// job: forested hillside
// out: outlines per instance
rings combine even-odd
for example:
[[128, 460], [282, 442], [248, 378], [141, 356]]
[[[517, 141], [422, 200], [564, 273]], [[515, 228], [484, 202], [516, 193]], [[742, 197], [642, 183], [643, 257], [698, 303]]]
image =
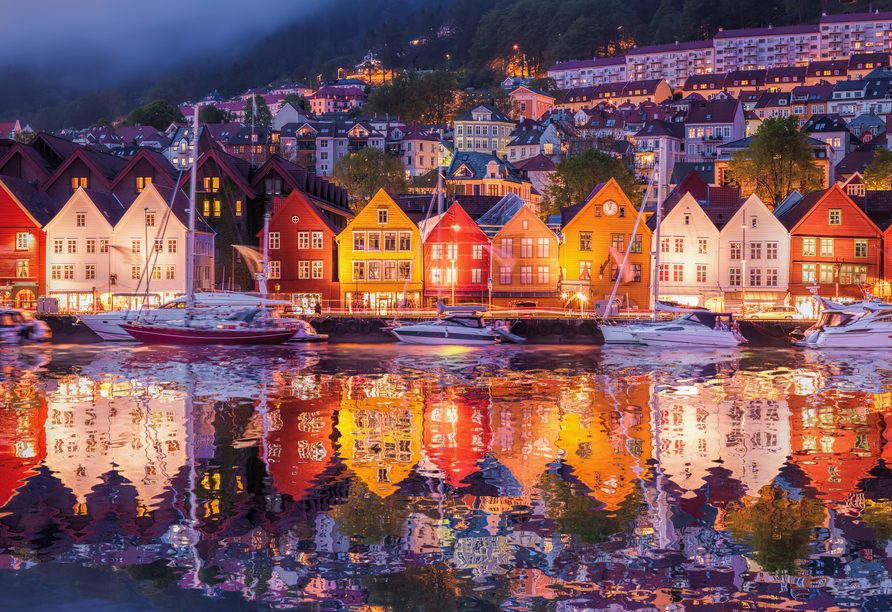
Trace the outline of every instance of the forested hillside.
[[183, 58], [182, 68], [165, 76], [143, 71], [114, 83], [96, 84], [72, 74], [61, 75], [49, 68], [9, 68], [0, 70], [0, 120], [19, 119], [37, 129], [81, 128], [103, 119], [110, 121], [148, 101], [162, 98], [174, 104], [199, 97], [215, 89], [226, 97], [258, 85], [291, 79], [312, 82], [317, 75], [330, 79], [341, 66], [356, 65], [370, 49], [381, 59], [388, 74], [410, 68], [458, 70], [465, 86], [488, 86], [505, 73], [540, 75], [556, 61], [622, 54], [632, 46], [711, 38], [720, 27], [728, 29], [817, 22], [823, 10], [829, 13], [892, 9], [892, 0], [856, 1], [822, 0], [503, 0], [495, 4], [490, 0], [341, 0], [327, 4], [311, 17], [287, 25], [258, 41], [246, 41], [238, 50], [210, 50], [206, 58]]

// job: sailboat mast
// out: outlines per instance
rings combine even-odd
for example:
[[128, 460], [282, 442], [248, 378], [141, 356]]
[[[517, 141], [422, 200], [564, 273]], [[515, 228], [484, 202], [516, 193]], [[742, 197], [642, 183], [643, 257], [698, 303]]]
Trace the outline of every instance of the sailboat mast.
[[[654, 260], [652, 291], [652, 320], [656, 322], [657, 316], [657, 306], [659, 291], [660, 258], [661, 240], [661, 230], [662, 208], [661, 190], [657, 190], [659, 194], [656, 206], [656, 222]], [[660, 182], [663, 177], [659, 177]]]
[[193, 302], [195, 281], [194, 274], [194, 245], [195, 211], [195, 200], [197, 176], [198, 146], [198, 122], [199, 110], [196, 105], [194, 112], [192, 143], [193, 162], [191, 168], [190, 192], [189, 201], [189, 222], [186, 239], [186, 268], [185, 272], [186, 288], [186, 292], [188, 303]]

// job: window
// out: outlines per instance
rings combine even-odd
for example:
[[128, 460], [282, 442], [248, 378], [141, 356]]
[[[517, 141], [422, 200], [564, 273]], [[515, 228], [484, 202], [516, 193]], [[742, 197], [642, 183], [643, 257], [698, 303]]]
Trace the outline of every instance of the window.
[[580, 242], [579, 251], [592, 251], [592, 232], [580, 232], [579, 237]]
[[77, 240], [75, 239], [69, 239], [67, 242], [67, 253], [70, 254], [76, 254], [77, 252]]
[[834, 240], [831, 238], [820, 238], [820, 253], [822, 257], [834, 257]]
[[802, 264], [801, 273], [801, 283], [814, 283], [816, 279], [815, 270], [815, 264]]
[[[310, 242], [310, 232], [298, 232], [298, 249], [308, 249]], [[278, 233], [277, 235], [277, 246], [274, 248], [278, 248]], [[272, 233], [271, 235], [271, 242], [272, 240]]]
[[751, 253], [750, 258], [754, 260], [761, 259], [762, 246], [760, 242], [751, 242]]
[[474, 284], [482, 284], [482, 268], [472, 268], [471, 273], [471, 282]]
[[683, 282], [684, 278], [683, 277], [683, 264], [673, 264], [673, 282]]
[[860, 240], [856, 239], [854, 242], [854, 256], [857, 258], [866, 258], [868, 255], [868, 240]]
[[353, 251], [365, 251], [365, 232], [353, 232]]
[[829, 225], [841, 225], [841, 209], [829, 209]]
[[684, 217], [684, 225], [690, 225], [690, 214], [685, 214]]
[[155, 227], [155, 213], [146, 213], [145, 218], [145, 222], [147, 227]]
[[85, 227], [86, 225], [86, 214], [84, 213], [77, 213], [76, 216], [76, 226], [79, 227]]
[[706, 265], [697, 265], [696, 272], [696, 283], [706, 283], [706, 272], [707, 268]]
[[220, 181], [219, 177], [204, 177], [203, 181], [204, 183], [204, 190], [207, 192], [217, 192], [219, 189]]
[[377, 210], [378, 224], [381, 225], [388, 225], [388, 209], [383, 208]]
[[550, 238], [538, 238], [537, 251], [537, 256], [541, 258], [544, 257], [549, 257], [550, 243]]
[[501, 257], [513, 257], [513, 238], [501, 238]]
[[109, 249], [109, 243], [108, 239], [100, 239], [99, 241], [100, 253], [108, 253]]
[[451, 284], [455, 283], [455, 272], [454, 268], [445, 268], [446, 276], [445, 282]]
[[765, 242], [766, 252], [766, 259], [772, 260], [776, 260], [778, 257], [778, 243], [774, 242]]
[[85, 280], [95, 280], [95, 264], [85, 264]]
[[769, 268], [765, 270], [765, 285], [771, 287], [777, 287], [778, 279], [778, 269], [774, 268]]
[[597, 217], [601, 217], [602, 215], [602, 210], [601, 206], [596, 206], [595, 208], [595, 212], [594, 216]]
[[831, 264], [821, 264], [819, 267], [819, 282], [822, 284], [834, 284], [834, 266]]
[[638, 263], [633, 263], [635, 264], [631, 264], [631, 268], [633, 276], [633, 282], [641, 282], [642, 264]]
[[167, 252], [170, 253], [176, 253], [177, 251], [177, 240], [175, 239], [168, 239], [167, 244]]
[[29, 246], [29, 242], [28, 240], [29, 234], [26, 232], [16, 232], [16, 250], [28, 250]]
[[166, 267], [166, 279], [169, 280], [176, 280], [175, 267], [174, 265], [169, 265], [167, 266]]
[[442, 244], [435, 243], [431, 245], [431, 260], [438, 260], [442, 259]]
[[500, 284], [505, 285], [510, 285], [512, 280], [511, 267], [500, 267]]
[[483, 244], [474, 244], [472, 247], [472, 260], [483, 260]]
[[140, 279], [141, 275], [141, 267], [139, 266], [131, 266], [131, 279], [136, 279], [136, 280]]
[[210, 201], [208, 200], [204, 200], [203, 203], [203, 216], [205, 217], [209, 217], [210, 215]]
[[86, 242], [86, 253], [95, 253], [96, 247], [96, 240], [94, 239], [87, 239]]
[[660, 264], [659, 269], [658, 276], [660, 282], [669, 282], [669, 264]]
[[269, 261], [269, 279], [281, 279], [281, 261]]
[[[397, 232], [384, 232], [384, 252], [396, 252], [397, 248]], [[320, 245], [319, 247], [315, 247], [315, 232], [314, 235], [314, 248], [321, 248], [321, 233], [319, 233]]]
[[675, 253], [684, 253], [684, 238], [682, 237], [676, 237], [675, 240]]
[[816, 238], [802, 238], [802, 256], [816, 256]]
[[698, 254], [708, 254], [708, 239], [698, 239]]
[[61, 265], [51, 265], [51, 280], [61, 280]]
[[[383, 261], [383, 281], [396, 281], [396, 261]], [[313, 268], [314, 278], [322, 278], [322, 261], [314, 262], [314, 270]], [[316, 276], [317, 272], [316, 267], [317, 262], [319, 264], [318, 277]]]
[[214, 203], [214, 217], [220, 217], [221, 213], [221, 201], [219, 200], [214, 200], [213, 205]]
[[[141, 193], [147, 185], [148, 186], [152, 181], [152, 177], [136, 176], [136, 189], [138, 193]], [[207, 181], [207, 179], [204, 180]]]
[[579, 261], [579, 280], [590, 280], [591, 278], [592, 261]]
[[521, 284], [532, 284], [532, 267], [522, 266], [520, 270], [521, 270], [521, 278], [520, 280]]
[[399, 251], [411, 251], [411, 232], [399, 232]]
[[163, 252], [163, 239], [154, 239], [154, 243], [153, 245], [154, 251], [155, 253], [159, 253]]
[[400, 261], [398, 265], [398, 280], [407, 280], [410, 278], [411, 268], [411, 261]]
[[132, 239], [131, 244], [132, 253], [140, 253], [141, 251], [141, 241], [137, 239]]
[[742, 260], [742, 243], [738, 242], [730, 242], [731, 255], [730, 259], [735, 260]]
[[670, 253], [670, 239], [665, 237], [660, 239], [660, 253]]
[[53, 244], [54, 242], [54, 252], [55, 254], [59, 254], [63, 253], [63, 240], [61, 239], [54, 239]]
[[88, 182], [87, 177], [73, 177], [71, 180], [71, 186], [73, 191], [76, 190], [80, 187], [87, 189], [88, 187]]
[[624, 242], [624, 234], [611, 234], [611, 245], [613, 249], [620, 253], [623, 253], [625, 245]]
[[310, 279], [310, 261], [299, 261], [298, 272], [298, 279]]
[[365, 262], [361, 261], [353, 261], [353, 281], [365, 281]]
[[757, 287], [761, 286], [762, 275], [761, 274], [761, 269], [757, 268], [750, 268], [750, 286]]
[[381, 245], [380, 241], [381, 237], [381, 232], [368, 232], [367, 237], [367, 251], [381, 251]]
[[636, 235], [633, 239], [630, 246], [630, 253], [636, 253], [640, 254], [642, 251], [642, 239], [640, 235]]
[[533, 249], [532, 246], [533, 243], [532, 238], [521, 238], [521, 258], [531, 258]]
[[241, 217], [242, 215], [242, 201], [237, 199], [236, 204], [236, 211], [235, 213], [237, 217]]
[[758, 219], [756, 216], [752, 216], [751, 219], [751, 227], [754, 228], [758, 227]]
[[538, 266], [538, 283], [543, 284], [549, 284], [549, 266]]
[[155, 280], [160, 280], [161, 278], [161, 270], [160, 266], [153, 266], [152, 271], [152, 279]]
[[619, 207], [619, 212], [618, 217], [620, 218], [624, 218], [625, 216], [625, 210], [626, 210], [624, 206], [620, 206], [622, 207]]
[[367, 264], [367, 280], [372, 281], [381, 281], [381, 261], [368, 261]]
[[25, 278], [29, 277], [29, 260], [16, 260], [16, 278]]
[[730, 268], [729, 273], [729, 285], [739, 287], [741, 284], [741, 268]]

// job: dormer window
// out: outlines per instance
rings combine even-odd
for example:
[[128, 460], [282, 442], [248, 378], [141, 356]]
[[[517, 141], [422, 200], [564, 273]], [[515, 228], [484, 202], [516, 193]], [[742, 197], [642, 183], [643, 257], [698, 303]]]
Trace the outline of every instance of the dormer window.
[[252, 134], [250, 139], [252, 143], [254, 143], [258, 142], [258, 134], [254, 133], [256, 134]]
[[138, 193], [141, 193], [147, 185], [148, 186], [152, 181], [152, 177], [148, 176], [145, 177], [141, 176], [136, 176], [136, 189]]

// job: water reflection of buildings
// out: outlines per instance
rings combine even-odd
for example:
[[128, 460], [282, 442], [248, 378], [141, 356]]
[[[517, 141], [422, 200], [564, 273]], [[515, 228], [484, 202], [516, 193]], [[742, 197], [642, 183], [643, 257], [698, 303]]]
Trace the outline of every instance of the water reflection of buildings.
[[[159, 560], [178, 570], [180, 585], [217, 597], [230, 590], [246, 600], [285, 606], [336, 600], [353, 607], [393, 600], [403, 578], [420, 592], [437, 586], [450, 596], [496, 589], [504, 607], [524, 607], [534, 598], [556, 600], [557, 609], [707, 610], [761, 605], [768, 595], [780, 606], [836, 605], [852, 592], [889, 579], [885, 550], [868, 542], [861, 513], [872, 504], [885, 504], [884, 492], [859, 487], [881, 456], [889, 405], [887, 396], [834, 388], [807, 369], [778, 377], [743, 371], [718, 379], [680, 380], [654, 399], [654, 376], [507, 373], [449, 384], [399, 374], [348, 376], [286, 368], [217, 397], [198, 394], [187, 403], [182, 377], [171, 383], [144, 378], [62, 376], [44, 393], [0, 385], [1, 413], [17, 415], [0, 423], [0, 457], [24, 483], [0, 516], [0, 553], [15, 553], [0, 562], [23, 567], [33, 558], [126, 568]], [[747, 506], [772, 483], [796, 496], [812, 490], [836, 504], [823, 517], [804, 555], [809, 563], [785, 579], [760, 568], [724, 522], [726, 508]], [[51, 545], [39, 535], [48, 523], [55, 535]], [[437, 579], [412, 583], [423, 572], [431, 572]]]

